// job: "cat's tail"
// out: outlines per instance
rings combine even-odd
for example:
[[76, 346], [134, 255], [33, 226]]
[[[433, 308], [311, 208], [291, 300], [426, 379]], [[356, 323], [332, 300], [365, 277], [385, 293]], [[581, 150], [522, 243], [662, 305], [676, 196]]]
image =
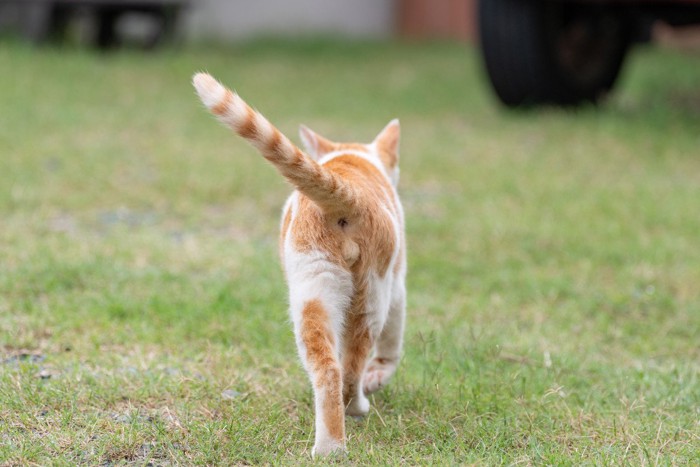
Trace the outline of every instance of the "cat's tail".
[[333, 212], [350, 208], [356, 200], [351, 187], [335, 174], [327, 170], [297, 147], [262, 115], [254, 110], [234, 92], [228, 89], [206, 73], [196, 73], [193, 78], [193, 84], [200, 98], [205, 105], [220, 121], [229, 126], [258, 149], [262, 155], [276, 167], [286, 179], [290, 181], [299, 191], [314, 201], [326, 212]]

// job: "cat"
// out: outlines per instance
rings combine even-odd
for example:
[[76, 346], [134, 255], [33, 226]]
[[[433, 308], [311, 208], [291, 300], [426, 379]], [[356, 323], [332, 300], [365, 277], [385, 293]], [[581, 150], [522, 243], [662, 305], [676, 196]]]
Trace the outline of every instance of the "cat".
[[289, 306], [299, 355], [313, 385], [315, 408], [315, 441], [311, 456], [321, 456], [346, 451], [344, 413], [351, 416], [363, 416], [369, 412], [369, 401], [366, 396], [384, 386], [395, 371], [401, 355], [405, 314], [405, 298], [406, 254], [403, 209], [397, 193], [400, 126], [398, 120], [392, 120], [370, 144], [332, 142], [302, 125], [299, 133], [307, 152], [302, 151], [260, 114], [247, 105], [239, 96], [204, 72], [193, 76], [193, 84], [202, 102], [221, 121], [250, 142], [296, 188], [284, 206], [281, 224], [280, 254], [289, 290]]

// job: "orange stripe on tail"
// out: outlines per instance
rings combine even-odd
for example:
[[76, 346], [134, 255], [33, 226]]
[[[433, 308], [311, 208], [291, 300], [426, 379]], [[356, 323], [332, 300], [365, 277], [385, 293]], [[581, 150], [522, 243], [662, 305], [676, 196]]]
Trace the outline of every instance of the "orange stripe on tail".
[[344, 211], [353, 208], [357, 198], [351, 186], [346, 183], [338, 176], [324, 168], [298, 148], [263, 116], [254, 110], [234, 92], [226, 88], [207, 73], [198, 73], [193, 78], [193, 84], [201, 100], [218, 119], [230, 127], [256, 147], [264, 157], [276, 167], [284, 177], [288, 180], [301, 192], [315, 202], [326, 212]]

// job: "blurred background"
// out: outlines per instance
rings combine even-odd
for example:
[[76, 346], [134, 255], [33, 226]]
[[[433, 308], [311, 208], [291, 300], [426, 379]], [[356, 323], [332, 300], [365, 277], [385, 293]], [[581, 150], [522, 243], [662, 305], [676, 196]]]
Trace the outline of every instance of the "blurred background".
[[77, 17], [74, 34], [81, 34], [87, 40], [98, 26], [101, 10], [119, 8], [125, 13], [118, 28], [134, 33], [137, 28], [146, 29], [144, 24], [137, 26], [137, 22], [151, 22], [151, 29], [158, 28], [159, 15], [175, 16], [182, 36], [191, 39], [202, 38], [228, 41], [249, 39], [261, 36], [281, 36], [290, 37], [328, 35], [347, 38], [386, 39], [402, 36], [425, 37], [453, 37], [465, 40], [474, 37], [475, 0], [429, 2], [418, 0], [360, 0], [351, 3], [338, 0], [300, 0], [292, 2], [277, 0], [258, 2], [212, 0], [107, 1], [92, 0], [82, 1], [2, 1], [2, 28], [20, 29], [22, 33], [35, 40], [45, 39], [51, 28], [36, 23], [50, 21], [47, 16], [56, 15], [57, 10], [75, 9]]
[[[0, 26], [4, 32], [15, 31], [32, 40], [39, 41], [48, 39], [56, 31], [58, 23], [66, 23], [65, 13], [69, 12], [71, 17], [67, 25], [73, 35], [83, 40], [94, 40], [100, 25], [100, 17], [107, 12], [120, 15], [117, 31], [125, 36], [134, 35], [147, 29], [155, 30], [162, 26], [163, 19], [176, 22], [180, 35], [185, 38], [230, 41], [251, 39], [261, 36], [291, 37], [329, 35], [348, 38], [387, 39], [398, 37], [420, 39], [453, 39], [463, 41], [475, 41], [477, 34], [477, 0], [360, 0], [350, 3], [339, 0], [297, 0], [290, 2], [279, 0], [252, 3], [241, 0], [146, 0], [1, 0], [0, 5]], [[527, 3], [567, 3], [571, 9], [580, 4], [597, 3], [599, 11], [604, 9], [599, 5], [615, 6], [639, 21], [650, 22], [655, 18], [661, 18], [670, 24], [685, 25], [698, 21], [696, 1], [690, 0], [663, 0], [647, 1], [614, 0], [593, 2], [564, 0], [557, 1], [524, 2]], [[690, 43], [697, 42], [697, 34], [686, 32], [680, 41]], [[513, 1], [496, 0], [493, 4], [507, 4]]]
[[202, 41], [229, 43], [248, 41], [262, 37], [291, 38], [328, 37], [353, 40], [448, 40], [475, 44], [481, 49], [488, 78], [499, 99], [508, 106], [547, 104], [570, 105], [596, 101], [613, 88], [630, 49], [636, 45], [660, 40], [678, 47], [699, 48], [700, 2], [692, 0], [497, 0], [479, 3], [475, 0], [392, 0], [345, 2], [341, 1], [301, 0], [293, 2], [274, 0], [252, 4], [244, 1], [134, 0], [1, 0], [0, 5], [0, 34], [13, 34], [35, 44], [67, 42], [107, 49], [127, 45], [151, 48], [168, 43]]

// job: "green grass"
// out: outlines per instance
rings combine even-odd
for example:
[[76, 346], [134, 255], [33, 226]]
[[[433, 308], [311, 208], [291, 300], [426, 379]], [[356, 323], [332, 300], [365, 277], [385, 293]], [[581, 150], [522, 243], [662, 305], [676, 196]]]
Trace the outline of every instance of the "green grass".
[[373, 409], [365, 421], [348, 421], [349, 464], [683, 465], [700, 463], [700, 73], [699, 57], [658, 49], [638, 49], [630, 58], [616, 94], [601, 108], [510, 113], [496, 106], [483, 80], [476, 52], [451, 44], [348, 44], [329, 42], [268, 42], [233, 48], [193, 48], [154, 55], [131, 52], [101, 55], [79, 50], [32, 50], [11, 42], [0, 45], [0, 221], [0, 464], [308, 464], [314, 432], [311, 391], [297, 358], [286, 312], [286, 290], [276, 255], [279, 210], [290, 188], [250, 147], [218, 125], [200, 106], [188, 82], [193, 71], [206, 69], [237, 90], [294, 139], [300, 122], [332, 138], [370, 140], [391, 117], [402, 118], [402, 194], [406, 209], [410, 267], [405, 357], [392, 384], [372, 398]]

